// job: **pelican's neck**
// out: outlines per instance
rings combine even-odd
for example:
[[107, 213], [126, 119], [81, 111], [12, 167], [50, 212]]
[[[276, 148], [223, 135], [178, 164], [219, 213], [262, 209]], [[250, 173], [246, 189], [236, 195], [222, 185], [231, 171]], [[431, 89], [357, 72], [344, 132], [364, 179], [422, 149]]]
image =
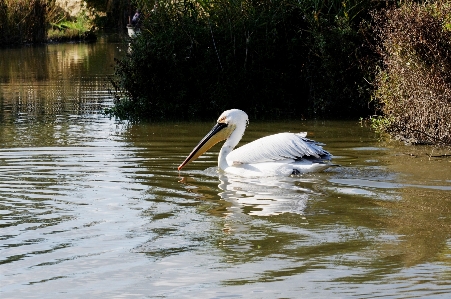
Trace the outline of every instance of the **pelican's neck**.
[[228, 167], [230, 166], [226, 159], [227, 156], [233, 149], [234, 148], [229, 146], [225, 143], [222, 147], [219, 153], [218, 160], [218, 167], [220, 170], [224, 170]]
[[223, 145], [219, 153], [218, 160], [218, 166], [220, 170], [224, 170], [228, 167], [231, 166], [226, 159], [228, 155], [235, 147], [238, 144], [242, 137], [246, 128], [246, 122], [242, 123], [237, 124], [235, 129], [232, 133], [227, 139]]

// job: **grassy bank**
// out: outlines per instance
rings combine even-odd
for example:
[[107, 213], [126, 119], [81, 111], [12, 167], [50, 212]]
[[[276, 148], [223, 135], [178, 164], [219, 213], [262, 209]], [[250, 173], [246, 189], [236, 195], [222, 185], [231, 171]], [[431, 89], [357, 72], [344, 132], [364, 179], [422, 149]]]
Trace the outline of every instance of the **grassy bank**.
[[55, 0], [0, 0], [0, 46], [20, 45], [26, 43], [36, 43], [45, 42], [51, 40], [66, 40], [94, 38], [96, 29], [94, 21], [96, 17], [94, 10], [90, 9], [85, 5], [76, 16], [71, 16], [59, 6], [55, 4]]
[[119, 117], [133, 119], [196, 119], [210, 117], [223, 110], [233, 107], [245, 110], [254, 118], [276, 118], [331, 117], [337, 118], [354, 117], [368, 112], [368, 101], [371, 91], [369, 65], [371, 53], [364, 45], [364, 36], [359, 31], [361, 21], [367, 17], [366, 11], [372, 5], [370, 1], [300, 1], [290, 0], [254, 1], [250, 0], [238, 1], [226, 0], [156, 1], [156, 6], [152, 3], [141, 0], [141, 4], [148, 4], [143, 10], [144, 19], [141, 35], [132, 42], [130, 55], [118, 62], [114, 82], [116, 89], [116, 104], [111, 113]]
[[98, 29], [96, 26], [95, 21], [100, 15], [96, 10], [87, 6], [86, 2], [82, 2], [78, 8], [78, 12], [74, 14], [70, 14], [57, 5], [52, 5], [48, 11], [49, 28], [47, 32], [47, 40], [53, 41], [76, 40], [91, 40], [96, 38], [96, 32]]

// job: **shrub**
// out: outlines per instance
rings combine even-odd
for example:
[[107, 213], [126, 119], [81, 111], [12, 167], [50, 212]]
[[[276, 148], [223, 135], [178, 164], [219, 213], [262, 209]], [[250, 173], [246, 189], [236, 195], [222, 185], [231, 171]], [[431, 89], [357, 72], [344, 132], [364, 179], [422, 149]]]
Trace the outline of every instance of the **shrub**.
[[41, 42], [45, 40], [46, 36], [46, 20], [47, 0], [0, 0], [0, 46], [15, 44]]
[[131, 42], [130, 53], [126, 58], [118, 61], [113, 83], [116, 88], [115, 107], [110, 112], [118, 117], [141, 119], [200, 118], [216, 114], [222, 110], [234, 107], [244, 109], [255, 118], [271, 117], [334, 116], [351, 116], [366, 111], [369, 92], [364, 77], [365, 70], [359, 62], [362, 39], [358, 32], [360, 5], [365, 2], [337, 1], [333, 2], [284, 0], [246, 0], [186, 1], [157, 1], [156, 9], [146, 11], [141, 35]]
[[376, 33], [380, 43], [379, 49], [382, 54], [383, 62], [383, 67], [377, 77], [375, 97], [380, 105], [386, 119], [383, 126], [384, 130], [397, 138], [416, 143], [451, 144], [451, 14], [451, 7], [449, 1], [439, 2], [421, 4], [409, 3], [397, 8], [388, 9], [375, 14], [374, 19], [378, 25]]

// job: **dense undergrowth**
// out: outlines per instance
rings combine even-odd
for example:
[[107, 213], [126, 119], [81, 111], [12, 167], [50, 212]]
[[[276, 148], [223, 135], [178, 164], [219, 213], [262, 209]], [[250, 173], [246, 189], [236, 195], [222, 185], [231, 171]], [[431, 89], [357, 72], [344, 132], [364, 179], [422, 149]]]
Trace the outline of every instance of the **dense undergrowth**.
[[144, 10], [144, 19], [140, 36], [132, 41], [129, 55], [118, 62], [113, 82], [116, 88], [116, 103], [110, 113], [121, 118], [134, 119], [191, 119], [210, 118], [225, 109], [240, 108], [248, 112], [253, 118], [284, 118], [323, 117], [346, 118], [369, 113], [368, 102], [371, 93], [372, 55], [364, 42], [364, 36], [360, 31], [360, 23], [367, 15], [367, 9], [373, 5], [370, 1], [262, 0], [208, 0], [157, 1], [154, 10]]
[[[451, 0], [429, 1], [377, 2], [372, 1], [260, 0], [186, 0], [182, 1], [156, 1], [156, 9], [147, 14], [141, 36], [132, 42], [130, 55], [118, 62], [114, 82], [116, 89], [116, 106], [109, 112], [119, 117], [131, 119], [186, 119], [210, 117], [230, 107], [240, 108], [250, 113], [253, 119], [289, 117], [299, 119], [305, 117], [324, 117], [345, 118], [378, 114], [372, 118], [374, 126], [396, 138], [414, 143], [451, 144]], [[150, 3], [145, 0], [136, 0], [143, 5]]]
[[46, 38], [46, 21], [47, 1], [37, 0], [0, 0], [0, 46], [23, 43], [26, 42], [43, 42]]
[[57, 5], [54, 0], [0, 0], [0, 46], [5, 46], [18, 45], [28, 43], [39, 43], [58, 40], [90, 39], [95, 38], [94, 32], [96, 31], [95, 19], [97, 16], [94, 10], [87, 7], [85, 2], [80, 12], [76, 15], [72, 16]]
[[377, 25], [375, 33], [380, 42], [378, 48], [383, 60], [383, 67], [380, 71], [375, 82], [376, 86], [375, 98], [378, 103], [383, 114], [376, 123], [385, 131], [396, 138], [414, 143], [443, 144], [451, 145], [451, 1], [438, 1], [427, 3], [407, 3], [400, 7], [381, 11], [374, 14], [374, 19]]

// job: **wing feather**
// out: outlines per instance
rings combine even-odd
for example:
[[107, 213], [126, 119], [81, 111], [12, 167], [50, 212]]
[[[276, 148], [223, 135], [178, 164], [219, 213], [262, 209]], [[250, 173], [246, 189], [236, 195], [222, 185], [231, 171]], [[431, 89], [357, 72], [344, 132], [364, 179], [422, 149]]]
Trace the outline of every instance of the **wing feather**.
[[307, 138], [305, 138], [306, 133], [280, 133], [273, 135], [267, 136], [256, 140], [248, 144], [242, 146], [232, 151], [227, 157], [228, 161], [234, 164], [247, 164], [269, 162], [290, 159], [297, 160], [308, 157], [320, 159], [331, 159], [331, 154], [322, 148], [321, 144]]

